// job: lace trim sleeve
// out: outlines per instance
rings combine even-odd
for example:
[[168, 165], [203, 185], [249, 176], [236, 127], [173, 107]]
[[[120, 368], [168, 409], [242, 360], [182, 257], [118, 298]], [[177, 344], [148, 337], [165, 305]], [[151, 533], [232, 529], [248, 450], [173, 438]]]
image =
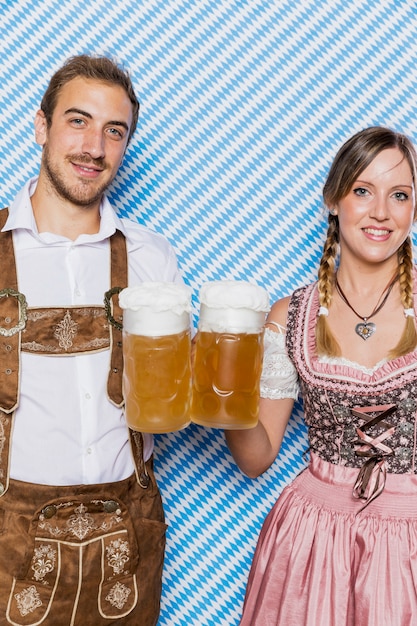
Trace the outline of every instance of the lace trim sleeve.
[[285, 333], [281, 332], [274, 332], [266, 327], [264, 337], [264, 354], [263, 367], [260, 385], [260, 395], [265, 398], [272, 399], [277, 399], [290, 398], [297, 399], [300, 391], [297, 372], [288, 356], [285, 344]]

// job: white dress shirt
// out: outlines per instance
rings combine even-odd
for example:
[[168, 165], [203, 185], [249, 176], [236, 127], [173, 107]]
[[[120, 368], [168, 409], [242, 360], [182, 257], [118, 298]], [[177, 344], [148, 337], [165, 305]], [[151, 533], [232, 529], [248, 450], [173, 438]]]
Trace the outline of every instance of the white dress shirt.
[[[122, 409], [115, 407], [108, 399], [106, 392], [110, 350], [74, 356], [44, 356], [21, 352], [20, 394], [12, 437], [11, 478], [40, 484], [59, 485], [100, 483], [120, 480], [130, 476], [134, 469], [127, 429]], [[165, 238], [129, 220], [118, 218], [106, 197], [100, 207], [101, 216], [100, 231], [93, 235], [81, 235], [74, 241], [48, 232], [39, 233], [34, 219], [30, 198], [36, 186], [36, 178], [26, 184], [9, 208], [10, 213], [4, 229], [13, 231], [19, 290], [25, 295], [29, 307], [95, 305], [103, 305], [104, 293], [110, 288], [110, 248], [109, 237], [118, 229], [126, 236], [128, 255], [128, 284], [132, 286], [143, 281], [163, 281], [182, 282], [173, 248]], [[153, 435], [145, 435], [145, 459], [151, 455], [153, 448]]]

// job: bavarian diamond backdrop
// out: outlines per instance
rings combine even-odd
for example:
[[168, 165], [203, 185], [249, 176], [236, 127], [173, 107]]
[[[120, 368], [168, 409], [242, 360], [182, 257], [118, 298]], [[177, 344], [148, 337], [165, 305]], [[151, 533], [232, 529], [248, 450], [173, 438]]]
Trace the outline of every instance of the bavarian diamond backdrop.
[[[198, 318], [198, 291], [203, 282], [215, 279], [244, 279], [260, 284], [270, 292], [271, 301], [314, 279], [326, 226], [320, 191], [331, 160], [344, 139], [367, 125], [382, 124], [402, 131], [417, 141], [417, 4], [410, 0], [97, 0], [4, 0], [0, 2], [0, 85], [1, 147], [0, 196], [2, 206], [7, 205], [28, 176], [36, 174], [41, 154], [33, 139], [33, 118], [49, 78], [68, 56], [84, 52], [110, 55], [130, 70], [141, 104], [139, 126], [110, 195], [118, 212], [166, 235], [175, 247], [185, 280], [193, 290], [194, 324]], [[222, 431], [195, 426], [156, 438], [156, 468], [169, 523], [160, 626], [236, 626], [239, 622], [248, 572], [261, 522], [285, 484], [304, 466], [305, 432], [299, 403], [291, 420], [280, 457], [264, 476], [251, 482], [237, 470], [226, 448]]]

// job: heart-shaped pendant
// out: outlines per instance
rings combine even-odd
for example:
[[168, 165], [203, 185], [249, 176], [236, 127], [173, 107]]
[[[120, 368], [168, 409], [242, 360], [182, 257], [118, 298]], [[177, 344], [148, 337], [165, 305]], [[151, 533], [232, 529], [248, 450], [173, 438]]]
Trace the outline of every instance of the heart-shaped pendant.
[[362, 339], [366, 340], [370, 337], [372, 336], [376, 329], [376, 325], [374, 323], [370, 322], [365, 322], [361, 323], [358, 323], [355, 327], [355, 331]]

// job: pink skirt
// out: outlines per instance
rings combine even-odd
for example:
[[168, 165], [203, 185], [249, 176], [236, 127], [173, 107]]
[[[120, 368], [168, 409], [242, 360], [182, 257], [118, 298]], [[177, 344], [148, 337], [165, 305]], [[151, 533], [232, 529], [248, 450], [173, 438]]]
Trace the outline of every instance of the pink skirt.
[[249, 576], [241, 626], [417, 626], [417, 475], [404, 474], [400, 475], [388, 474], [384, 492], [361, 511], [364, 503], [352, 497], [352, 490], [359, 470], [334, 465], [323, 461], [312, 453], [310, 465], [283, 492], [264, 522]]

